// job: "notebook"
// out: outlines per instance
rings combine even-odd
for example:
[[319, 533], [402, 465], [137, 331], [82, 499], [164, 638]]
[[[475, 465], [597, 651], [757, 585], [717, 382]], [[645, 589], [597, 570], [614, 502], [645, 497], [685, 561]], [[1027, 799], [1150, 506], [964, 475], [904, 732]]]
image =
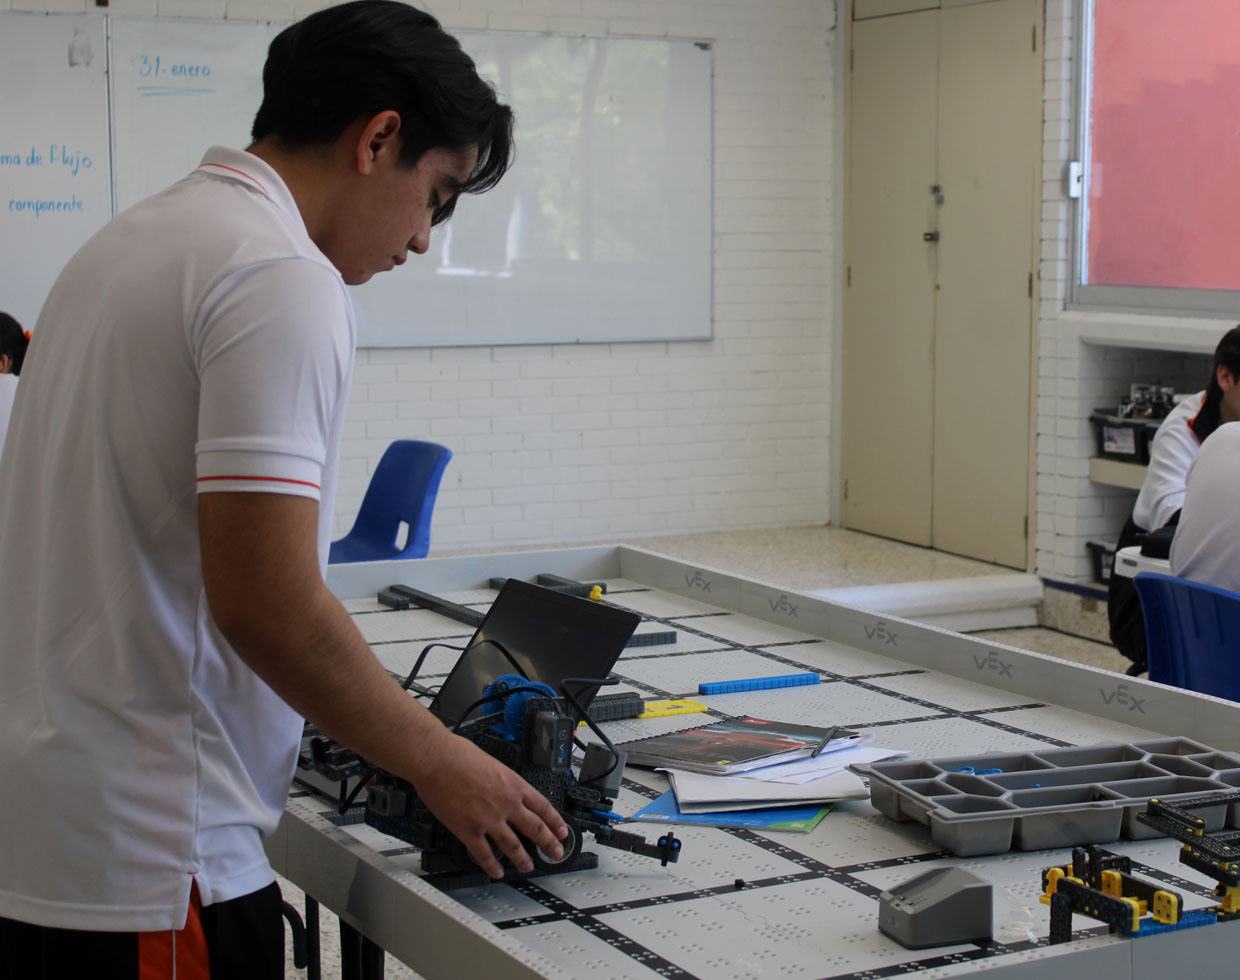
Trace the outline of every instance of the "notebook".
[[[530, 680], [543, 682], [562, 694], [561, 682], [565, 677], [606, 678], [642, 617], [634, 613], [511, 578], [504, 585], [428, 709], [450, 727], [456, 725], [495, 677], [522, 672]], [[582, 688], [575, 684], [571, 691], [584, 709], [593, 698], [599, 687]], [[501, 644], [520, 667], [520, 672], [493, 644]]]

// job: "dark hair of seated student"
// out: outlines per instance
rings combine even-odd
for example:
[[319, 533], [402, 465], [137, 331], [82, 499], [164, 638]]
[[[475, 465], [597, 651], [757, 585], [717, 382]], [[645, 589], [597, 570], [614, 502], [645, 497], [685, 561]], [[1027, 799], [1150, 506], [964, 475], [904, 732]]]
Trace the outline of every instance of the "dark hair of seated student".
[[19, 376], [29, 342], [29, 334], [23, 331], [18, 322], [9, 314], [0, 312], [0, 373], [10, 373]]
[[1219, 369], [1224, 368], [1231, 376], [1233, 383], [1240, 382], [1240, 324], [1230, 330], [1221, 338], [1214, 352], [1210, 376], [1206, 389], [1206, 397], [1201, 409], [1192, 423], [1192, 427], [1199, 440], [1203, 440], [1224, 422], [1236, 420], [1226, 417], [1233, 412], [1227, 410], [1229, 404], [1224, 401], [1226, 393], [1219, 380]]
[[[460, 152], [476, 149], [479, 157], [473, 172], [458, 189], [460, 193], [482, 193], [496, 185], [511, 164], [514, 154], [512, 109], [499, 102], [494, 89], [477, 75], [475, 64], [432, 15], [395, 0], [356, 0], [315, 13], [285, 29], [272, 41], [263, 73], [264, 97], [251, 129], [255, 142], [271, 136], [290, 149], [330, 145], [353, 121], [392, 109], [401, 116], [400, 161], [411, 169], [431, 148]], [[432, 218], [436, 225], [450, 218], [457, 198], [455, 194], [437, 207]]]

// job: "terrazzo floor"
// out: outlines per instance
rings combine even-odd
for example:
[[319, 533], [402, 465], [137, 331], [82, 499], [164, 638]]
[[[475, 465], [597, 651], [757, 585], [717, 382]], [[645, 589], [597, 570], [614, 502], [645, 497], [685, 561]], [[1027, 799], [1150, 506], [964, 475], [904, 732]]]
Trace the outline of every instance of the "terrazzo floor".
[[[618, 542], [798, 591], [865, 585], [878, 585], [1011, 574], [1011, 569], [833, 527], [818, 526], [760, 530], [724, 531], [636, 538]], [[1046, 628], [1030, 627], [1018, 629], [990, 630], [972, 634], [988, 640], [1122, 673], [1130, 663], [1108, 645]], [[325, 909], [321, 911], [321, 975], [324, 980], [340, 980], [338, 920]], [[388, 957], [385, 976], [391, 980], [417, 980], [418, 975]], [[305, 896], [288, 881], [279, 880], [285, 899], [302, 910]], [[302, 980], [307, 972], [293, 967], [291, 948], [286, 950], [286, 980]], [[473, 549], [473, 553], [534, 550], [527, 547]], [[472, 552], [457, 550], [432, 553], [432, 557], [448, 557]], [[613, 540], [580, 542], [566, 547], [618, 543]]]
[[[810, 526], [754, 530], [720, 531], [623, 539], [589, 540], [555, 546], [566, 548], [622, 543], [799, 591], [841, 587], [1012, 574], [1012, 569], [831, 526]], [[431, 557], [450, 557], [463, 554], [537, 550], [533, 545], [508, 548], [483, 548], [432, 552]]]

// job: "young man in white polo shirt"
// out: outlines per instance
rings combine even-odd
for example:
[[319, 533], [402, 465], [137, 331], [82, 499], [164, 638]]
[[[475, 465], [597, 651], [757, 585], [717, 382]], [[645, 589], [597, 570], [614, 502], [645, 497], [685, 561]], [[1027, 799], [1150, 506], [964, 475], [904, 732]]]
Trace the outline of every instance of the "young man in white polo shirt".
[[502, 177], [511, 154], [511, 114], [433, 18], [398, 2], [363, 0], [313, 14], [274, 40], [264, 72], [264, 99], [249, 152], [213, 148], [189, 177], [114, 219], [68, 263], [41, 313], [0, 470], [0, 745], [0, 972], [0, 979], [160, 976], [283, 977], [280, 898], [260, 843], [280, 819], [305, 716], [380, 766], [404, 776], [489, 873], [500, 874], [492, 843], [521, 869], [532, 867], [518, 834], [558, 858], [564, 822], [545, 799], [508, 769], [443, 727], [390, 680], [324, 582], [338, 454], [353, 360], [354, 324], [346, 287], [427, 249], [431, 225], [449, 216], [459, 193], [486, 191]]

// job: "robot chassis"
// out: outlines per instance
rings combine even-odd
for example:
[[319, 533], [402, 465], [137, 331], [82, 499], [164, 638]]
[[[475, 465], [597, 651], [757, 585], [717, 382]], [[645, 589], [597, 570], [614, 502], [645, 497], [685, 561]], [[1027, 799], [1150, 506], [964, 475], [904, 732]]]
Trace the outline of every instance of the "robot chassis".
[[[551, 689], [514, 676], [494, 681], [493, 699], [483, 707], [502, 706], [460, 726], [456, 732], [519, 774], [551, 802], [568, 828], [561, 859], [554, 861], [527, 840], [523, 842], [534, 863], [534, 870], [523, 874], [500, 853], [504, 882], [595, 868], [598, 864], [598, 855], [583, 850], [584, 834], [589, 831], [597, 844], [658, 859], [663, 866], [677, 862], [682, 842], [669, 830], [652, 845], [643, 836], [616, 829], [614, 825], [624, 819], [610, 810], [619, 791], [625, 756], [609, 745], [588, 743], [577, 772], [573, 770], [572, 752], [579, 713], [571, 699], [556, 697]], [[367, 764], [344, 746], [312, 734], [298, 764], [342, 785], [340, 812], [345, 812], [364, 784], [367, 792], [364, 823], [421, 850], [421, 866], [429, 880], [444, 890], [492, 883], [463, 845], [422, 802], [410, 782]], [[353, 792], [345, 794], [346, 779], [356, 779]]]

